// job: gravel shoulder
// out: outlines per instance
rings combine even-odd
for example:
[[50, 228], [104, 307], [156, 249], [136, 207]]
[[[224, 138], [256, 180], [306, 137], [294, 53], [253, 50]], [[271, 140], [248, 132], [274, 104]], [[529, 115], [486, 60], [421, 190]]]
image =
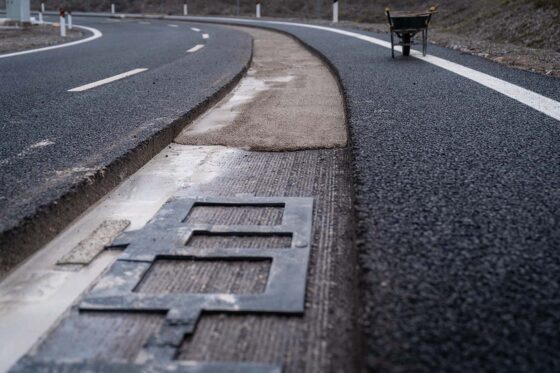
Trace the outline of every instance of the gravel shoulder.
[[86, 35], [77, 29], [67, 30], [67, 37], [61, 37], [59, 27], [47, 24], [42, 25], [34, 25], [29, 27], [19, 28], [0, 28], [0, 54], [20, 51], [51, 46], [77, 40], [82, 38]]

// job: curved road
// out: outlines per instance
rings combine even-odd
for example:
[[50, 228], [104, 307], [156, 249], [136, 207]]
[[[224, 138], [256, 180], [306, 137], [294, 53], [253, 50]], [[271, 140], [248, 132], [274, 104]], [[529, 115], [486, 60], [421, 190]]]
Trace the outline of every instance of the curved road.
[[[345, 94], [352, 147], [358, 248], [360, 256], [364, 305], [362, 323], [366, 337], [367, 368], [373, 371], [557, 371], [560, 367], [559, 349], [560, 249], [560, 123], [557, 116], [560, 94], [560, 80], [511, 69], [479, 58], [432, 46], [429, 53], [445, 60], [442, 66], [433, 59], [401, 58], [391, 60], [389, 49], [358, 36], [387, 40], [386, 35], [354, 31], [350, 34], [294, 25], [229, 19], [214, 21], [258, 25], [290, 33], [320, 53], [338, 73]], [[158, 88], [157, 68], [122, 82], [128, 89], [117, 90], [117, 83], [77, 97], [64, 93], [65, 101], [57, 101], [92, 122], [106, 124], [93, 130], [68, 118], [66, 126], [81, 134], [64, 138], [71, 144], [64, 153], [80, 157], [83, 149], [103, 157], [98, 148], [108, 139], [123, 135], [121, 127], [113, 129], [111, 123], [149, 123], [137, 110], [140, 99], [147, 109], [171, 102], [180, 104], [180, 96], [187, 93], [184, 85], [174, 86], [173, 73], [166, 76], [166, 86], [177, 90]], [[230, 37], [238, 44], [250, 42], [243, 36], [229, 31], [209, 40], [224, 40], [222, 49], [197, 68], [197, 77], [204, 76], [200, 69], [215, 71], [239, 60], [249, 48], [233, 49]], [[489, 75], [457, 74], [457, 67], [441, 68], [453, 62]], [[167, 17], [181, 27], [188, 27], [178, 20], [212, 21], [200, 18]], [[144, 91], [151, 83], [155, 92], [140, 98], [131, 93]], [[72, 76], [68, 89], [89, 81]], [[109, 121], [99, 115], [110, 109], [117, 120]], [[59, 162], [58, 157], [37, 157], [33, 161]], [[23, 145], [51, 138], [42, 133]], [[488, 88], [494, 77], [502, 80], [496, 88]], [[30, 157], [20, 167], [37, 167]], [[183, 58], [169, 65], [189, 66]], [[21, 175], [28, 171], [12, 166]], [[111, 133], [98, 133], [100, 129], [111, 129]], [[105, 21], [87, 20], [87, 25]], [[148, 67], [135, 64], [126, 68]], [[195, 88], [207, 87], [201, 81]], [[100, 97], [104, 91], [111, 99]]]

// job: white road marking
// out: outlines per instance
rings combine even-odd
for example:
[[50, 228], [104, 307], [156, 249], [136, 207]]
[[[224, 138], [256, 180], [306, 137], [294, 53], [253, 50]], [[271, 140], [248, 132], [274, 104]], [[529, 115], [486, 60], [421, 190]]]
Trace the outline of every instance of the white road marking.
[[200, 32], [201, 30], [199, 28], [195, 28], [193, 27], [190, 29], [196, 32]]
[[174, 24], [170, 24], [167, 26], [175, 28], [180, 27], [178, 25]]
[[[0, 59], [4, 58], [11, 57], [33, 53], [46, 51], [54, 49], [62, 48], [76, 45], [92, 41], [101, 37], [102, 33], [99, 30], [85, 26], [73, 25], [74, 27], [89, 31], [94, 34], [87, 38], [67, 43], [46, 47], [41, 48], [10, 53], [0, 55]], [[48, 22], [43, 22], [46, 24], [53, 24]]]
[[193, 53], [203, 48], [204, 46], [204, 44], [199, 44], [194, 47], [188, 50], [187, 49], [187, 53]]
[[133, 70], [123, 73], [107, 78], [94, 82], [84, 85], [68, 90], [68, 92], [79, 92], [87, 90], [106, 84], [137, 74], [149, 70], [146, 68], [138, 68]]
[[209, 38], [209, 34], [205, 33], [202, 35], [203, 40], [204, 39], [208, 39]]
[[141, 21], [140, 21], [137, 23], [147, 25], [151, 24], [151, 22]]
[[[420, 52], [413, 50], [411, 56], [449, 71], [471, 80], [500, 93], [530, 107], [555, 119], [560, 121], [560, 102], [514, 84], [456, 63], [437, 57], [430, 55], [423, 57]], [[238, 23], [271, 24], [307, 28], [325, 31], [352, 37], [373, 44], [387, 48], [391, 48], [390, 42], [369, 36], [344, 30], [322, 26], [278, 21], [260, 21], [230, 18], [208, 17], [196, 17], [197, 20], [223, 21], [227, 23], [232, 23], [232, 21]], [[395, 48], [400, 51], [400, 47]]]

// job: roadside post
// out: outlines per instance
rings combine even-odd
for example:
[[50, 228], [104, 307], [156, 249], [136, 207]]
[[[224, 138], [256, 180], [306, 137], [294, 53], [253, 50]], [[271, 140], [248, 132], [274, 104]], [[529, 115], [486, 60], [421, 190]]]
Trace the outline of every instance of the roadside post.
[[260, 18], [261, 16], [261, 5], [260, 1], [262, 0], [256, 0], [256, 18]]
[[43, 12], [40, 11], [38, 14], [38, 20], [41, 25], [43, 22]]
[[188, 8], [187, 3], [185, 0], [183, 7], [183, 15], [186, 16], [188, 15]]
[[72, 28], [72, 17], [71, 10], [68, 10], [67, 15], [68, 25], [68, 29], [71, 30]]
[[113, 2], [111, 5], [111, 14], [115, 14], [115, 5]]
[[59, 12], [60, 22], [60, 33], [61, 37], [65, 37], [66, 35], [66, 24], [65, 19], [64, 17], [65, 13], [64, 9], [60, 8]]
[[338, 23], [339, 17], [339, 4], [338, 0], [333, 0], [333, 21], [334, 23]]
[[45, 11], [45, 6], [44, 2], [41, 2], [41, 13], [44, 13]]

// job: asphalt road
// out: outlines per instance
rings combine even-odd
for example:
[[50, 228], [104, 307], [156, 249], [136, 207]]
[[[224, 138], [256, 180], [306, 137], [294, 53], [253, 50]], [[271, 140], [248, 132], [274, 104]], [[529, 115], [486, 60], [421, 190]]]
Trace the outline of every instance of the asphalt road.
[[[202, 31], [193, 31], [190, 24], [158, 21], [143, 22], [123, 20], [74, 17], [74, 23], [93, 27], [104, 33], [102, 38], [75, 46], [0, 59], [0, 182], [0, 232], [8, 230], [35, 213], [40, 206], [56, 201], [80, 181], [105, 167], [210, 97], [243, 70], [251, 56], [251, 40], [248, 35], [212, 25], [198, 26]], [[137, 68], [148, 68], [145, 72], [82, 92], [67, 92], [71, 89]], [[194, 53], [185, 52], [199, 43], [206, 46]]]
[[[387, 49], [348, 36], [294, 26], [262, 24], [292, 34], [324, 56], [338, 73], [346, 98], [353, 165], [357, 234], [364, 306], [362, 323], [365, 334], [367, 365], [371, 371], [558, 371], [560, 367], [560, 307], [560, 251], [560, 128], [558, 120], [473, 81], [417, 59], [399, 57], [393, 61]], [[495, 76], [556, 100], [560, 100], [560, 80], [511, 69], [479, 58], [431, 46], [430, 53]], [[135, 111], [128, 99], [114, 92], [110, 101], [98, 101], [113, 109], [119, 119], [131, 117]], [[67, 139], [71, 144], [91, 149], [119, 133], [104, 137], [88, 129], [88, 136]], [[97, 119], [105, 108], [96, 106], [83, 116]], [[84, 110], [79, 101], [67, 106]], [[158, 93], [171, 95], [177, 92], [163, 89]], [[33, 171], [37, 166], [30, 161], [26, 166]], [[385, 39], [385, 35], [359, 32]], [[220, 53], [220, 59], [226, 59], [230, 53]], [[163, 99], [153, 104], [173, 102]], [[94, 143], [92, 132], [101, 142]], [[141, 92], [132, 86], [128, 92]]]
[[[346, 98], [353, 159], [357, 236], [364, 299], [363, 326], [366, 337], [367, 368], [372, 371], [530, 371], [551, 372], [560, 370], [560, 276], [560, 122], [502, 94], [453, 73], [416, 59], [399, 57], [392, 61], [389, 50], [346, 36], [322, 31], [283, 25], [268, 25], [292, 34], [324, 56], [339, 74]], [[560, 101], [560, 80], [508, 68], [479, 58], [430, 45], [430, 53], [495, 76]], [[385, 40], [388, 36], [362, 32]]]

